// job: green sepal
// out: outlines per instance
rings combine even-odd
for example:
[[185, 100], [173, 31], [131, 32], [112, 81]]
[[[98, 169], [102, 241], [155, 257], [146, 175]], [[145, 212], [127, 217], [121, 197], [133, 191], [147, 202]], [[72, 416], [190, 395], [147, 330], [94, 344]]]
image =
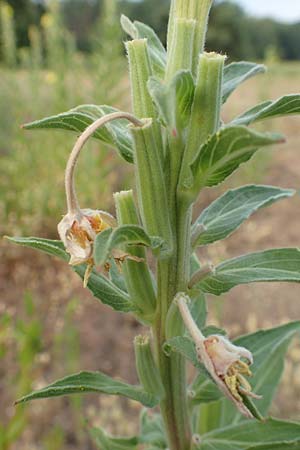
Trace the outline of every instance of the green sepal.
[[165, 73], [166, 63], [167, 56], [166, 51], [162, 44], [160, 40], [152, 28], [145, 24], [141, 22], [137, 21], [132, 22], [129, 18], [122, 14], [121, 19], [121, 24], [124, 31], [134, 40], [139, 39], [147, 39], [150, 60], [153, 72], [155, 74], [161, 78], [163, 78]]
[[267, 72], [265, 65], [242, 61], [240, 62], [235, 62], [228, 65], [224, 68], [224, 73], [223, 86], [222, 91], [223, 103], [225, 103], [228, 98], [240, 84], [253, 77], [258, 74]]
[[285, 116], [299, 114], [300, 112], [300, 94], [291, 94], [282, 97], [274, 101], [267, 101], [257, 105], [236, 118], [231, 122], [231, 125], [249, 125], [256, 122], [268, 119]]
[[[64, 113], [52, 116], [23, 125], [23, 128], [27, 130], [38, 129], [58, 129], [81, 133], [90, 125], [98, 119], [108, 114], [119, 111], [120, 110], [104, 105], [88, 105], [81, 105]], [[115, 147], [121, 157], [129, 163], [133, 163], [133, 146], [132, 139], [128, 130], [128, 121], [123, 119], [119, 119], [106, 124], [94, 132], [93, 137], [110, 146]]]
[[107, 260], [110, 254], [113, 249], [121, 248], [125, 245], [129, 246], [132, 245], [140, 245], [152, 248], [154, 250], [158, 250], [163, 244], [162, 238], [156, 237], [149, 237], [143, 228], [137, 225], [124, 225], [114, 229], [108, 228], [97, 235], [94, 244], [94, 260], [96, 265], [103, 265]]
[[120, 395], [139, 402], [145, 406], [151, 408], [157, 405], [159, 401], [154, 395], [144, 391], [143, 389], [137, 386], [133, 386], [123, 382], [114, 379], [100, 372], [81, 372], [76, 374], [63, 378], [43, 388], [24, 396], [17, 401], [16, 404], [24, 403], [32, 400], [45, 398], [56, 397], [67, 395], [76, 394], [90, 393], [94, 392], [112, 395]]

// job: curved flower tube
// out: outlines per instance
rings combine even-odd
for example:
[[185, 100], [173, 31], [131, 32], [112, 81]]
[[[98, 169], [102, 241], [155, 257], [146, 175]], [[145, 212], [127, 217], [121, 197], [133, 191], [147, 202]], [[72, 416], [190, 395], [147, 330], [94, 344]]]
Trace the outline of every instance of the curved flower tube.
[[136, 126], [144, 126], [143, 122], [132, 115], [128, 113], [120, 112], [114, 112], [98, 119], [85, 130], [78, 139], [70, 155], [67, 165], [65, 175], [65, 185], [68, 211], [58, 225], [58, 233], [65, 246], [66, 250], [70, 255], [70, 265], [78, 265], [83, 263], [87, 263], [87, 267], [84, 279], [84, 286], [86, 286], [94, 263], [92, 256], [93, 252], [93, 243], [97, 234], [108, 228], [116, 227], [117, 223], [114, 217], [108, 213], [100, 210], [84, 209], [80, 209], [79, 203], [76, 195], [74, 177], [76, 164], [80, 153], [84, 145], [97, 129], [114, 120], [121, 119], [126, 119]]

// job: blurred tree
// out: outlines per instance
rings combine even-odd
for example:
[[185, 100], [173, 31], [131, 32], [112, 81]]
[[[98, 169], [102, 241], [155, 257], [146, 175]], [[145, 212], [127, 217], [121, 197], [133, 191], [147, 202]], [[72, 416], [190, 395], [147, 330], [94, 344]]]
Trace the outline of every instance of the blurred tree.
[[206, 48], [209, 50], [219, 51], [228, 55], [233, 59], [251, 58], [255, 57], [255, 48], [251, 41], [251, 23], [243, 9], [237, 5], [228, 1], [225, 1], [215, 5], [211, 12], [210, 21], [211, 25], [208, 31]]
[[39, 23], [41, 15], [45, 12], [45, 8], [43, 2], [37, 1], [33, 2], [30, 0], [6, 0], [7, 3], [13, 8], [14, 12], [15, 22], [16, 26], [17, 46], [21, 47], [29, 45], [28, 30], [30, 25], [36, 25]]
[[[216, 0], [211, 13], [210, 26], [208, 34], [207, 49], [220, 51], [229, 55], [233, 59], [263, 59], [268, 49], [273, 48], [282, 59], [296, 60], [300, 58], [300, 23], [290, 24], [282, 24], [270, 19], [258, 19], [248, 16], [242, 8], [229, 0]], [[64, 21], [69, 30], [75, 35], [78, 48], [84, 51], [89, 51], [93, 49], [93, 32], [103, 13], [104, 0], [60, 0]], [[118, 0], [118, 14], [122, 12], [131, 18], [147, 23], [155, 29], [161, 39], [165, 42], [169, 4], [171, 0]], [[47, 0], [6, 0], [13, 8], [16, 21], [16, 31], [18, 48], [28, 44], [28, 30], [31, 25], [38, 24], [41, 16], [45, 12]]]

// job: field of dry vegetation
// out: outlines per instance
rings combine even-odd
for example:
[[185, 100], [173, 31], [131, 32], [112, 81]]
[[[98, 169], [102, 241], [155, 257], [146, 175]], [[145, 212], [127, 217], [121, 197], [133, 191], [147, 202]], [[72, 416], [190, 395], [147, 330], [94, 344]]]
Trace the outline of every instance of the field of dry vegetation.
[[[80, 369], [97, 370], [137, 383], [133, 363], [133, 337], [141, 331], [141, 326], [131, 318], [111, 311], [108, 307], [96, 302], [82, 287], [80, 281], [64, 263], [43, 255], [1, 242], [0, 290], [0, 450], [63, 450], [94, 449], [85, 430], [85, 422], [102, 425], [112, 431], [129, 434], [134, 431], [139, 408], [135, 404], [124, 400], [121, 404], [114, 399], [93, 395], [82, 398], [46, 400], [31, 403], [23, 409], [13, 407], [15, 398], [31, 389]], [[67, 155], [75, 136], [49, 132], [22, 132], [18, 130], [18, 123], [59, 112], [62, 103], [59, 94], [52, 96], [59, 82], [51, 73], [43, 73], [44, 81], [36, 93], [39, 107], [31, 96], [30, 83], [36, 84], [25, 72], [19, 72], [14, 79], [7, 73], [0, 74], [7, 82], [4, 93], [6, 113], [2, 112], [0, 155], [2, 160], [0, 176], [1, 188], [0, 200], [1, 232], [7, 234], [38, 234], [43, 237], [56, 237], [55, 224], [64, 212], [63, 183], [63, 170]], [[258, 284], [236, 288], [221, 298], [209, 298], [210, 324], [220, 324], [229, 330], [231, 335], [255, 330], [258, 326], [269, 327], [300, 318], [299, 286], [275, 284]], [[296, 196], [255, 214], [233, 237], [200, 252], [201, 261], [218, 262], [226, 257], [263, 248], [299, 246], [300, 196]], [[289, 142], [280, 148], [260, 154], [243, 169], [242, 174], [217, 188], [205, 192], [194, 210], [198, 211], [211, 200], [230, 187], [255, 182], [300, 190], [299, 120], [291, 117], [260, 125], [286, 133]], [[117, 160], [108, 150], [94, 145], [82, 159], [78, 187], [84, 206], [106, 208], [113, 212], [111, 197], [112, 191], [130, 187], [131, 170], [121, 171]], [[233, 95], [224, 115], [225, 120], [257, 102], [299, 90], [299, 64], [272, 64], [268, 74], [256, 82], [249, 81]], [[273, 410], [278, 416], [300, 419], [300, 343], [295, 341], [290, 350], [280, 391], [276, 399]], [[91, 78], [82, 72], [80, 83], [74, 77], [63, 81], [70, 84], [69, 94], [64, 101], [64, 109], [74, 106], [73, 101], [80, 103], [104, 102], [105, 93], [97, 94]], [[117, 102], [128, 109], [127, 80], [122, 80]], [[1, 442], [1, 435], [10, 431], [11, 444]]]

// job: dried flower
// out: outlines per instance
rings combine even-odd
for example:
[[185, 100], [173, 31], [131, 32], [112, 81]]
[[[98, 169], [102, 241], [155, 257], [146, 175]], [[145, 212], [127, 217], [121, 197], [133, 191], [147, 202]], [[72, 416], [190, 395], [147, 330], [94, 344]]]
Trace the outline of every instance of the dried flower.
[[253, 362], [253, 357], [250, 351], [243, 347], [236, 346], [229, 341], [226, 337], [219, 335], [212, 335], [205, 338], [193, 319], [187, 305], [188, 297], [183, 294], [179, 294], [176, 298], [183, 320], [191, 335], [195, 343], [198, 358], [224, 395], [231, 400], [242, 414], [249, 418], [253, 418], [252, 413], [244, 403], [243, 396], [249, 396], [257, 399], [261, 397], [253, 393], [250, 384], [244, 376], [252, 376], [250, 366]]
[[66, 214], [58, 225], [58, 232], [61, 239], [65, 246], [66, 250], [70, 255], [70, 265], [77, 265], [85, 263], [88, 263], [84, 279], [84, 286], [86, 286], [94, 263], [92, 255], [93, 253], [93, 243], [97, 235], [108, 228], [116, 226], [116, 221], [113, 216], [106, 212], [97, 210], [84, 209], [77, 212]]

